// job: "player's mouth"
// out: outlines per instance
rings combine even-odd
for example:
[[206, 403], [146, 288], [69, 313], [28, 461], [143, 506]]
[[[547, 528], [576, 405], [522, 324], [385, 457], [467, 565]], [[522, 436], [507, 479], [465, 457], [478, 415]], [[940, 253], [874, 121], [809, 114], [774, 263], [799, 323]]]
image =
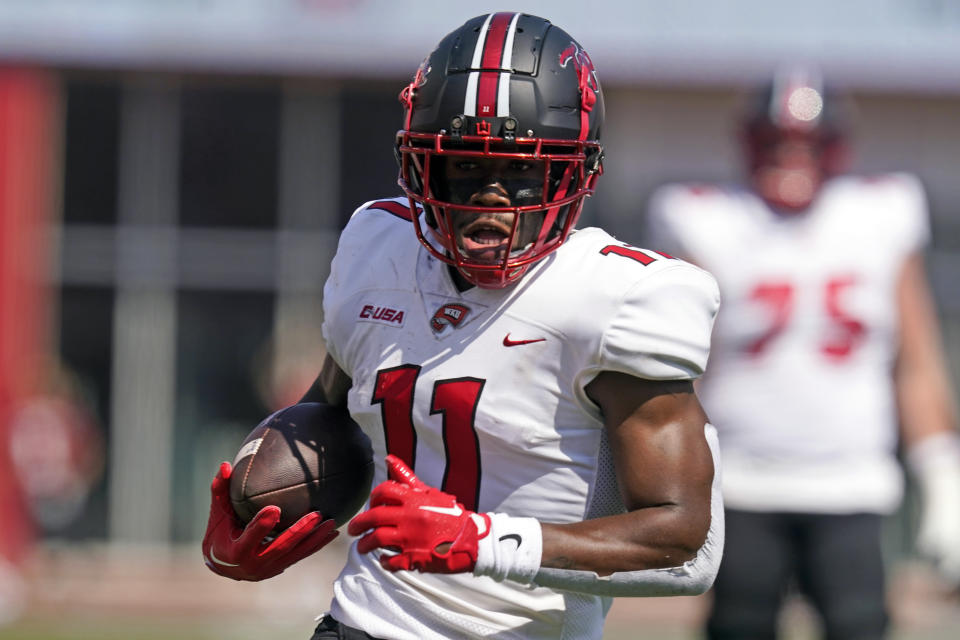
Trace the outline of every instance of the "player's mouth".
[[495, 262], [502, 259], [508, 247], [512, 228], [508, 222], [495, 217], [483, 216], [469, 221], [463, 226], [458, 235], [460, 247], [466, 257], [483, 262]]

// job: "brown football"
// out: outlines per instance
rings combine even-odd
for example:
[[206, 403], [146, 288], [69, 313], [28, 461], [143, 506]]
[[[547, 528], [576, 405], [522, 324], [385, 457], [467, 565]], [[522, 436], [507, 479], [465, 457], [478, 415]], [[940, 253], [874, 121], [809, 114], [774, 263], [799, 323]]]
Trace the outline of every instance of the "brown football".
[[326, 518], [333, 518], [340, 527], [359, 511], [369, 495], [374, 468], [370, 441], [345, 409], [321, 403], [299, 403], [278, 411], [264, 420], [245, 438], [234, 461], [230, 485], [230, 496], [234, 509], [242, 521], [247, 522], [264, 506], [275, 505], [281, 508], [281, 518], [277, 530], [286, 528], [311, 511], [319, 511]]

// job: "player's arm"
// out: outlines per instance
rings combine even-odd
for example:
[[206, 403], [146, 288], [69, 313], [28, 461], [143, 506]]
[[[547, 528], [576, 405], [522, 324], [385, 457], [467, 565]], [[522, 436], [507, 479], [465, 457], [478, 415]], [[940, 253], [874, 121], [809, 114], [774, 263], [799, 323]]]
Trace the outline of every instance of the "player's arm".
[[656, 382], [618, 373], [604, 372], [586, 387], [589, 396], [601, 407], [614, 457], [621, 494], [628, 512], [624, 514], [565, 525], [543, 525], [543, 557], [534, 582], [543, 586], [610, 596], [696, 595], [705, 592], [714, 581], [722, 554], [724, 532], [722, 499], [720, 494], [716, 431], [709, 424], [689, 381]]
[[957, 433], [957, 413], [949, 382], [932, 295], [924, 271], [922, 257], [919, 253], [910, 257], [903, 267], [897, 286], [897, 304], [900, 322], [900, 343], [894, 377], [900, 415], [901, 437], [909, 467], [916, 478], [922, 493], [923, 507], [917, 542], [919, 549], [933, 559], [944, 576], [956, 585], [960, 585], [960, 458], [960, 438]]
[[322, 364], [319, 374], [299, 402], [323, 402], [333, 406], [346, 407], [347, 403], [347, 394], [352, 385], [352, 380], [328, 353]]
[[603, 576], [616, 572], [644, 570], [678, 566], [694, 559], [706, 540], [710, 525], [711, 488], [714, 475], [713, 458], [704, 434], [706, 417], [689, 381], [651, 381], [620, 373], [603, 372], [587, 386], [587, 394], [601, 407], [615, 463], [620, 490], [627, 514], [562, 525], [543, 524], [542, 567], [591, 571]]
[[[274, 530], [280, 518], [280, 509], [275, 506], [263, 507], [245, 526], [236, 516], [229, 497], [229, 489], [232, 467], [229, 462], [223, 462], [211, 485], [211, 508], [202, 548], [205, 563], [214, 573], [237, 580], [259, 581], [279, 574], [288, 567], [324, 547], [338, 535], [333, 519], [323, 519], [322, 514], [315, 512], [306, 515], [278, 535]], [[322, 402], [346, 409], [346, 396], [352, 381], [328, 354], [316, 379], [300, 402]]]
[[377, 486], [371, 494], [370, 509], [356, 516], [347, 528], [351, 535], [362, 535], [357, 548], [362, 553], [381, 549], [380, 562], [387, 569], [447, 573], [465, 572], [574, 591], [615, 596], [693, 595], [707, 591], [717, 573], [723, 542], [722, 505], [714, 471], [716, 438], [688, 382], [654, 382], [608, 371], [588, 385], [588, 391], [603, 410], [628, 513], [571, 524], [543, 524], [534, 518], [467, 511], [453, 496], [423, 484], [403, 462], [392, 456], [387, 457], [390, 479]]

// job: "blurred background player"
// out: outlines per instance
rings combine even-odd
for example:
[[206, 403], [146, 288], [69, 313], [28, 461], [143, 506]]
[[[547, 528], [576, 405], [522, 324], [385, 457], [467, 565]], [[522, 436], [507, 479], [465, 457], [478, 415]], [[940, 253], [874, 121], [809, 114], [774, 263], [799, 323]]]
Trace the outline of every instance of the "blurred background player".
[[[711, 585], [722, 550], [722, 508], [713, 452], [716, 440], [691, 386], [705, 366], [718, 298], [713, 277], [686, 262], [625, 245], [598, 228], [573, 229], [601, 171], [604, 104], [598, 79], [588, 53], [566, 32], [537, 16], [505, 12], [474, 17], [442, 39], [401, 94], [405, 119], [396, 139], [404, 197], [370, 201], [356, 210], [342, 234], [323, 297], [327, 358], [306, 400], [345, 406], [372, 440], [377, 468], [369, 508], [352, 519], [347, 531], [357, 537], [334, 587], [334, 600], [313, 638], [600, 638], [612, 596], [700, 594]], [[280, 514], [267, 506], [242, 531], [225, 496], [231, 466], [224, 462], [213, 484], [213, 506], [203, 549], [208, 568], [223, 576], [245, 580], [267, 579], [330, 541], [332, 524], [311, 513], [275, 538], [268, 537]]]
[[750, 183], [746, 185], [667, 185], [650, 199], [648, 244], [689, 260], [716, 275], [724, 304], [716, 325], [710, 370], [699, 389], [706, 409], [721, 436], [728, 545], [715, 587], [708, 627], [709, 638], [774, 638], [779, 610], [789, 585], [797, 585], [821, 614], [826, 638], [880, 638], [888, 627], [881, 548], [881, 517], [896, 510], [904, 491], [897, 455], [899, 446], [922, 491], [923, 507], [917, 543], [953, 585], [960, 583], [960, 440], [922, 255], [929, 234], [925, 196], [919, 181], [910, 175], [846, 176], [850, 104], [824, 86], [817, 70], [798, 65], [782, 69], [750, 102], [742, 133]]

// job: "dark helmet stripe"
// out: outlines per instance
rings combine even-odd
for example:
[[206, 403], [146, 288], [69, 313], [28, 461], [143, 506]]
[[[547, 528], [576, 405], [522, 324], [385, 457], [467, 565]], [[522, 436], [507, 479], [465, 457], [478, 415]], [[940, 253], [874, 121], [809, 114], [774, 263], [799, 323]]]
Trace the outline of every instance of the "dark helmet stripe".
[[471, 66], [478, 71], [471, 71], [468, 81], [464, 110], [465, 115], [479, 117], [501, 117], [509, 115], [509, 81], [512, 58], [513, 41], [519, 13], [502, 12], [488, 15], [477, 41]]

